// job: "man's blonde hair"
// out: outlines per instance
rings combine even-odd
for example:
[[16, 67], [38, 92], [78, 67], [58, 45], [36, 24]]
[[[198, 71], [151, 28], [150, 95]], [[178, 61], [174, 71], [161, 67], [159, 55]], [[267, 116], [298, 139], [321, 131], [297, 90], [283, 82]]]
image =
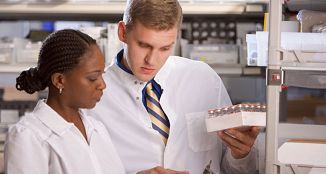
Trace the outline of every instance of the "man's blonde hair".
[[182, 22], [182, 10], [178, 0], [128, 0], [123, 19], [127, 29], [127, 32], [132, 30], [133, 26], [138, 22], [139, 22], [146, 27], [151, 29], [160, 30], [168, 30], [174, 28], [176, 25], [179, 29]]

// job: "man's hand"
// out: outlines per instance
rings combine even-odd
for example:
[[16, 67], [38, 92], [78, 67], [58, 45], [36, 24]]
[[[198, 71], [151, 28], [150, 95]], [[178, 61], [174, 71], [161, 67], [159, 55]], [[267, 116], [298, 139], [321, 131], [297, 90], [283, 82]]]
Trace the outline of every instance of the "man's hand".
[[218, 136], [222, 139], [231, 150], [231, 153], [234, 158], [237, 159], [243, 158], [247, 156], [251, 150], [252, 146], [253, 146], [258, 135], [260, 130], [258, 127], [251, 127], [248, 129], [239, 129], [233, 128], [235, 129], [229, 129], [222, 131], [218, 132]]
[[158, 167], [155, 167], [151, 169], [143, 171], [137, 172], [137, 174], [189, 174], [189, 172], [184, 172], [186, 171], [180, 172], [182, 171], [176, 171], [168, 169], [164, 169], [164, 168], [160, 166], [156, 166]]

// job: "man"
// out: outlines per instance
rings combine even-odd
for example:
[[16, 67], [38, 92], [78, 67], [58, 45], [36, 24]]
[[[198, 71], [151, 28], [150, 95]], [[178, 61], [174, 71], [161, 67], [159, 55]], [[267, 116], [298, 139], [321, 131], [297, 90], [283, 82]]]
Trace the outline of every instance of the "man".
[[118, 53], [115, 64], [109, 67], [104, 78], [108, 85], [102, 99], [91, 113], [103, 122], [107, 128], [128, 173], [134, 173], [144, 170], [149, 173], [180, 173], [176, 171], [187, 171], [193, 174], [203, 173], [206, 165], [212, 160], [210, 168], [216, 173], [255, 173], [255, 149], [252, 148], [259, 130], [255, 127], [244, 133], [234, 129], [227, 130], [227, 134], [222, 132], [210, 134], [206, 132], [204, 121], [207, 109], [231, 105], [231, 101], [219, 76], [205, 63], [174, 56], [170, 56], [179, 31], [182, 20], [182, 10], [177, 0], [129, 0], [127, 4], [123, 20], [118, 23], [118, 36], [124, 45], [124, 49]]

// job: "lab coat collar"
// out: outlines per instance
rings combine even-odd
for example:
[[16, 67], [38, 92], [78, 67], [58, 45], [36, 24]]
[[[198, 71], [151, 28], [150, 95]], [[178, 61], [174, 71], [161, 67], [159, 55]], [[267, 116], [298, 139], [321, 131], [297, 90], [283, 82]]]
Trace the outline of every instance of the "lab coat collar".
[[117, 74], [119, 79], [121, 79], [121, 80], [129, 85], [131, 85], [136, 82], [138, 83], [142, 82], [144, 85], [148, 83], [139, 80], [133, 75], [131, 71], [126, 68], [121, 62], [123, 58], [124, 49], [121, 50], [120, 50], [116, 57], [114, 62], [116, 62], [111, 65], [113, 71]]
[[168, 80], [167, 77], [169, 77], [169, 72], [170, 74], [171, 69], [173, 69], [175, 65], [174, 66], [172, 59], [174, 59], [170, 56], [167, 60], [165, 64], [161, 67], [160, 71], [158, 72], [154, 78], [155, 81], [160, 85], [163, 90], [166, 89], [166, 83], [167, 85], [166, 81]]
[[111, 68], [114, 72], [115, 75], [118, 76], [117, 78], [122, 80], [127, 86], [131, 86], [134, 84], [132, 83], [139, 82], [143, 82], [145, 87], [146, 82], [141, 81], [137, 79], [134, 75], [127, 72], [122, 69], [116, 64], [112, 64], [111, 67]]
[[[160, 71], [158, 72], [154, 78], [154, 79], [161, 87], [163, 89], [165, 88], [165, 84], [169, 73], [170, 73], [171, 69], [175, 67], [174, 66], [173, 61], [169, 60], [173, 57], [170, 56], [167, 60], [165, 64], [161, 67]], [[127, 72], [120, 68], [117, 63], [115, 63], [111, 65], [113, 67], [111, 67], [112, 69], [118, 77], [118, 78], [123, 80], [123, 81], [129, 85], [132, 85], [135, 81], [138, 82], [143, 82], [144, 86], [144, 88], [147, 83], [148, 82], [144, 82], [137, 79], [134, 75]], [[119, 56], [121, 53], [121, 52], [116, 56]], [[116, 58], [117, 60], [117, 57]]]
[[[49, 106], [45, 103], [45, 100], [40, 100], [37, 104], [33, 111], [34, 115], [37, 116], [40, 121], [55, 133], [59, 135], [60, 136], [62, 135], [75, 124], [71, 123], [70, 123], [65, 120], [55, 111]], [[97, 130], [94, 126], [83, 113], [84, 112], [79, 112], [82, 114], [80, 114], [86, 129], [92, 132], [92, 130]]]

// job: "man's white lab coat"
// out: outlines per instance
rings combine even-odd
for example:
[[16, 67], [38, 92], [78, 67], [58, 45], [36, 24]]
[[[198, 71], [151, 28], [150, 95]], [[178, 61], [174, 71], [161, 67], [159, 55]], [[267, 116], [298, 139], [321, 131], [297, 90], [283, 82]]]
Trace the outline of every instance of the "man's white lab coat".
[[175, 170], [188, 171], [192, 174], [201, 174], [211, 159], [213, 161], [211, 167], [215, 173], [223, 173], [224, 169], [226, 174], [237, 173], [254, 173], [255, 169], [255, 153], [251, 153], [244, 159], [237, 160], [232, 157], [229, 151], [224, 154], [222, 142], [218, 137], [216, 133], [207, 133], [204, 122], [205, 114], [208, 109], [231, 105], [231, 102], [224, 86], [219, 76], [207, 64], [200, 62], [173, 56], [168, 58], [166, 63], [155, 77], [155, 81], [160, 85], [163, 91], [160, 101], [162, 107], [169, 119], [170, 123], [170, 131], [167, 145], [165, 146], [158, 132], [152, 128], [150, 118], [142, 102], [142, 91], [146, 83], [138, 80], [132, 75], [126, 72], [114, 64], [109, 67], [105, 75], [105, 79], [107, 87], [101, 100], [93, 110], [89, 113], [102, 121], [109, 131], [113, 142], [116, 147], [127, 173], [134, 173], [138, 171], [151, 168], [159, 165]]

